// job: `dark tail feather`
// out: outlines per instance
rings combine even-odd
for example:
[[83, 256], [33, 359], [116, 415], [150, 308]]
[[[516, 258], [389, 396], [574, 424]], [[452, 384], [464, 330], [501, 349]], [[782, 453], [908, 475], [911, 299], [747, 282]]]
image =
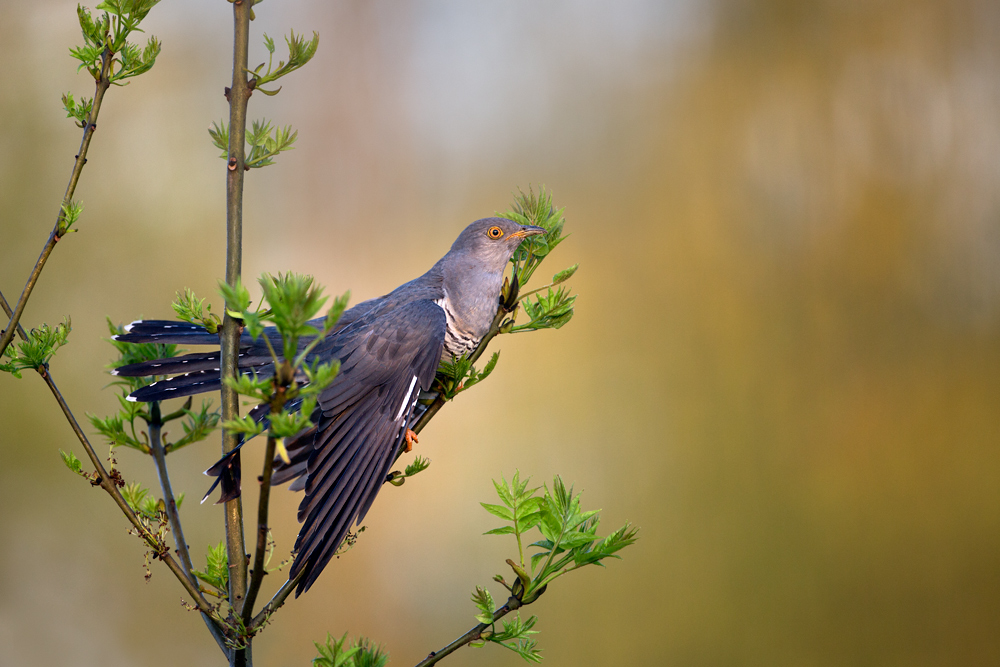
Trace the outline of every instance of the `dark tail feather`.
[[125, 334], [113, 336], [114, 340], [133, 343], [201, 344], [219, 344], [219, 333], [210, 333], [202, 326], [185, 322], [161, 320], [139, 320], [131, 323], [124, 328]]
[[240, 450], [241, 445], [227, 454], [209, 469], [205, 471], [205, 475], [212, 475], [217, 477], [202, 499], [203, 504], [217, 486], [222, 485], [222, 492], [215, 504], [221, 504], [237, 498], [241, 495], [241, 463]]
[[[221, 504], [241, 496], [241, 467], [240, 450], [247, 440], [241, 438], [236, 447], [205, 471], [206, 475], [217, 477], [201, 500], [202, 504], [217, 487], [222, 484], [222, 494], [216, 504]], [[270, 406], [266, 404], [260, 404], [251, 410], [248, 414], [255, 422], [262, 424], [265, 429], [269, 427], [269, 412]]]
[[274, 472], [272, 478], [272, 485], [279, 485], [292, 480], [295, 480], [289, 490], [300, 490], [304, 487], [305, 479], [303, 475], [307, 472], [308, 460], [313, 450], [316, 427], [313, 427], [287, 440], [285, 444], [289, 457], [289, 463], [285, 463], [279, 456], [274, 459]]
[[222, 387], [218, 368], [209, 370], [198, 371], [155, 382], [139, 389], [128, 396], [128, 401], [149, 402], [219, 390]]
[[220, 365], [220, 351], [194, 353], [181, 356], [135, 363], [121, 366], [112, 370], [110, 374], [118, 376], [140, 377], [156, 375], [169, 375], [206, 370], [213, 370], [218, 372]]

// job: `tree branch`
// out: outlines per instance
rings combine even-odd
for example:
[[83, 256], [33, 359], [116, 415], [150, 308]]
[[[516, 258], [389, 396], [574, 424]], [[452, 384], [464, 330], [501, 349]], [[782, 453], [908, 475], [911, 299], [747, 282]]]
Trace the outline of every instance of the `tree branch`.
[[110, 50], [105, 48], [102, 57], [102, 68], [100, 77], [96, 80], [96, 88], [91, 111], [84, 129], [81, 144], [54, 227], [23, 289], [19, 299], [12, 312], [8, 312], [9, 321], [7, 326], [0, 337], [0, 356], [11, 341], [29, 298], [49, 256], [60, 238], [61, 225], [65, 214], [64, 209], [71, 201], [83, 168], [87, 161], [86, 156], [96, 127], [96, 123], [104, 95], [110, 85], [110, 72], [113, 59]]
[[269, 616], [282, 606], [287, 597], [290, 595], [305, 574], [305, 571], [301, 571], [294, 579], [287, 580], [279, 589], [272, 598], [253, 619], [251, 624], [248, 628], [251, 632], [255, 632], [263, 626], [268, 620]]
[[244, 624], [248, 627], [253, 623], [253, 607], [266, 571], [264, 562], [267, 548], [269, 499], [273, 469], [273, 460], [275, 455], [276, 441], [275, 437], [268, 437], [266, 447], [262, 473], [258, 509], [258, 515], [257, 540], [251, 578], [242, 613]]
[[[252, 92], [246, 77], [248, 57], [249, 23], [253, 1], [239, 0], [233, 2], [234, 30], [233, 72], [232, 85], [225, 91], [230, 107], [229, 141], [227, 165], [227, 237], [226, 282], [233, 287], [240, 279], [242, 256], [242, 211], [244, 179], [246, 116], [248, 98]], [[242, 501], [240, 497], [225, 503], [226, 538], [229, 567], [229, 604], [236, 614], [242, 614], [247, 588], [247, 568], [243, 522]], [[237, 377], [240, 326], [227, 312], [224, 317], [221, 340], [221, 377]], [[238, 418], [239, 412], [238, 394], [223, 381], [221, 393], [222, 417], [224, 421]], [[229, 664], [234, 667], [253, 664], [248, 643], [246, 648], [233, 651]], [[227, 454], [238, 445], [238, 434], [223, 431], [223, 454]]]
[[[151, 420], [148, 424], [150, 453], [155, 462], [166, 512], [175, 543], [178, 556], [188, 579], [195, 587], [199, 586], [196, 576], [192, 573], [193, 567], [188, 546], [184, 536], [175, 498], [173, 493], [166, 462], [166, 454], [161, 437], [162, 421], [160, 413], [159, 402], [152, 402], [150, 411]], [[202, 616], [210, 632], [225, 655], [229, 658], [231, 651], [226, 645], [224, 635], [221, 629], [209, 616], [202, 612]]]
[[[108, 473], [57, 387], [47, 366], [36, 369], [49, 388], [78, 439], [85, 450], [98, 475], [98, 480], [91, 481], [93, 485], [102, 487], [112, 498], [126, 517], [152, 550], [158, 559], [162, 560], [175, 575], [195, 602], [196, 607], [203, 613], [210, 616], [214, 611], [205, 599], [196, 585], [189, 580], [187, 575], [162, 542], [145, 527], [118, 490], [119, 484], [123, 484], [117, 471], [113, 469], [114, 476]], [[0, 305], [10, 317], [12, 310], [4, 296], [0, 292]], [[17, 332], [23, 339], [27, 338], [22, 326], [16, 325]]]
[[428, 667], [435, 664], [459, 648], [482, 638], [482, 633], [493, 626], [495, 622], [507, 614], [521, 607], [522, 603], [516, 598], [512, 596], [508, 600], [506, 604], [495, 611], [493, 615], [493, 623], [488, 624], [482, 623], [474, 627], [457, 639], [438, 651], [432, 652], [425, 659], [418, 663], [415, 667]]

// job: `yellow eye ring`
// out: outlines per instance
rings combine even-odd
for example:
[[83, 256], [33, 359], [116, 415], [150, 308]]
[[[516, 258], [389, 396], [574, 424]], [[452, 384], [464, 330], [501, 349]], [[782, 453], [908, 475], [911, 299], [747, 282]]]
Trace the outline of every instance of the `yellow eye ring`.
[[504, 233], [501, 228], [497, 226], [492, 226], [487, 231], [487, 236], [492, 239], [498, 239], [502, 237]]

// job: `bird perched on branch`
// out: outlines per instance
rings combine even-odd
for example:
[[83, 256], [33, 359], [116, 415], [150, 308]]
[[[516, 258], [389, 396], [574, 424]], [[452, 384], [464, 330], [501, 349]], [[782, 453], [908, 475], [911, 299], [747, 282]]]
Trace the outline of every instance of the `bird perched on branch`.
[[[334, 329], [313, 349], [312, 356], [323, 362], [340, 359], [340, 374], [321, 392], [312, 420], [316, 427], [287, 441], [288, 463], [276, 458], [273, 484], [293, 481], [290, 489], [306, 491], [297, 514], [302, 525], [295, 544], [296, 557], [289, 578], [301, 577], [295, 595], [308, 590], [340, 545], [352, 524], [363, 520], [401, 447], [408, 446], [420, 392], [430, 390], [439, 363], [473, 351], [490, 328], [496, 314], [506, 265], [524, 238], [544, 233], [546, 229], [499, 218], [478, 219], [463, 230], [450, 249], [428, 272], [385, 295], [359, 304], [344, 313]], [[144, 386], [130, 395], [128, 400], [149, 402], [221, 389], [219, 350], [121, 366], [113, 373], [124, 376], [179, 375]], [[117, 340], [136, 343], [219, 344], [219, 335], [195, 324], [159, 320], [133, 322]], [[241, 373], [273, 374], [273, 360], [265, 342], [242, 333], [238, 363]], [[235, 449], [206, 472], [220, 477], [223, 489], [221, 502], [239, 496], [239, 448]], [[257, 417], [265, 418], [267, 405], [255, 407]], [[263, 333], [273, 341], [278, 332], [271, 327]]]

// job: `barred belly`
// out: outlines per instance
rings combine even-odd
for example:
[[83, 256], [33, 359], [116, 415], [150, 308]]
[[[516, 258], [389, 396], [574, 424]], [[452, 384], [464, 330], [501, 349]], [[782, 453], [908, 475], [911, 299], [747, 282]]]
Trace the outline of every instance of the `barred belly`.
[[457, 324], [447, 297], [434, 301], [445, 311], [446, 321], [446, 329], [442, 360], [449, 361], [454, 357], [458, 357], [473, 352], [481, 339], [465, 331]]

